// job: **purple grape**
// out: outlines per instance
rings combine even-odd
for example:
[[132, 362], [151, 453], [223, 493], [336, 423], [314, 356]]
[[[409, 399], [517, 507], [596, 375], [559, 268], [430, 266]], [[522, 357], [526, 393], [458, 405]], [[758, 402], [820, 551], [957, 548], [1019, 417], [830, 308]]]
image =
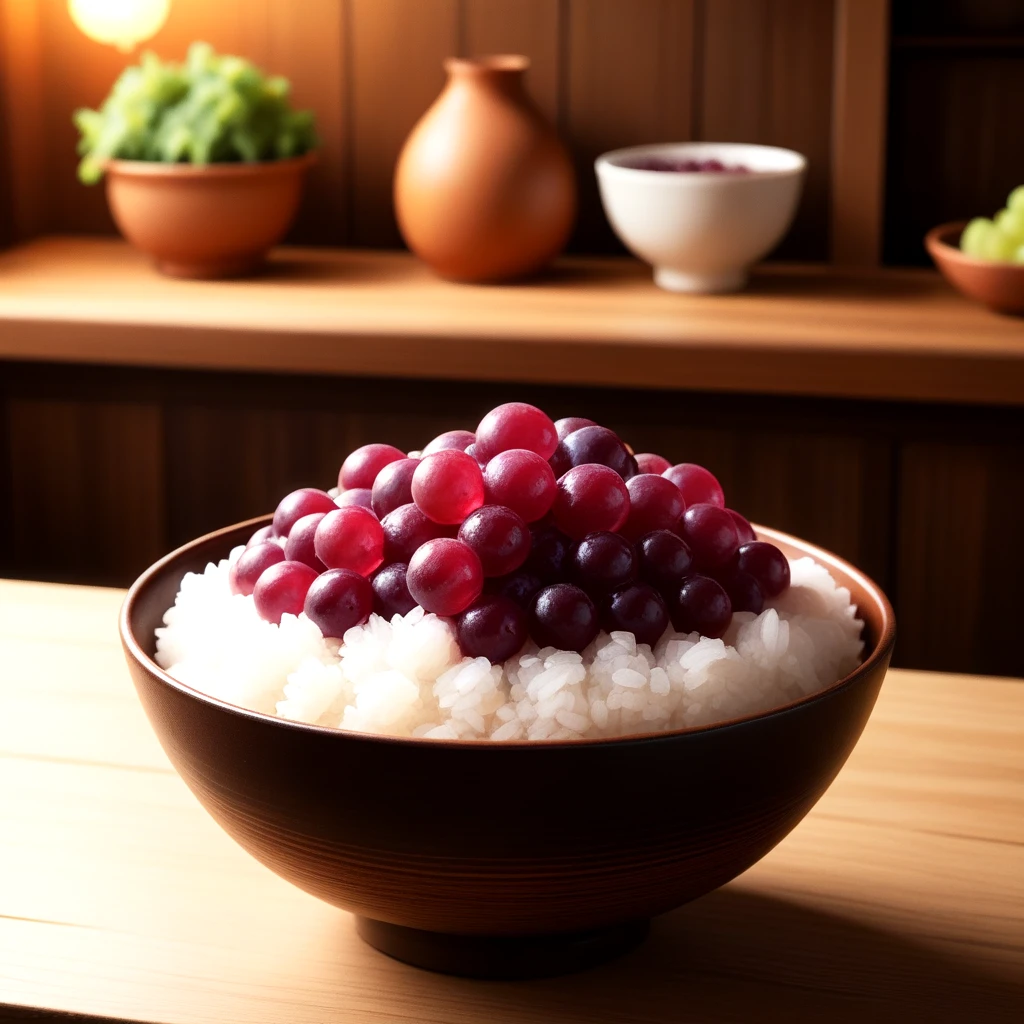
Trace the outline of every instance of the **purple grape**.
[[741, 545], [757, 540], [755, 531], [749, 521], [739, 513], [732, 509], [726, 509], [736, 526], [738, 538]]
[[764, 606], [764, 596], [760, 585], [754, 577], [748, 573], [728, 567], [717, 575], [717, 579], [728, 595], [734, 612], [743, 611], [760, 614]]
[[561, 650], [583, 651], [594, 639], [599, 631], [599, 622], [596, 608], [586, 593], [577, 587], [562, 583], [545, 587], [535, 597], [530, 614], [530, 632], [535, 642], [541, 647], [551, 646]]
[[571, 538], [580, 539], [590, 533], [600, 531], [617, 532], [624, 524], [629, 513], [629, 493], [621, 476], [611, 468], [603, 465], [585, 464], [573, 468], [559, 480], [552, 513], [556, 526]]
[[500, 505], [486, 505], [469, 514], [463, 522], [458, 533], [458, 539], [469, 546], [479, 556], [485, 577], [504, 576], [518, 568], [524, 563], [530, 551], [532, 539], [528, 526], [521, 516], [511, 509]]
[[556, 433], [559, 441], [563, 440], [571, 433], [588, 426], [599, 426], [596, 422], [590, 419], [583, 417], [565, 417], [555, 422]]
[[724, 588], [716, 581], [708, 577], [694, 574], [685, 579], [670, 607], [670, 612], [674, 628], [681, 633], [697, 632], [703, 637], [720, 638], [731, 622], [732, 608], [730, 600]]
[[561, 443], [565, 448], [572, 466], [576, 467], [592, 463], [612, 468], [624, 481], [636, 473], [636, 464], [626, 446], [614, 432], [607, 428], [599, 426], [588, 426], [575, 431], [567, 436]]
[[316, 624], [325, 637], [342, 638], [347, 630], [366, 621], [374, 606], [374, 592], [369, 581], [358, 573], [348, 569], [341, 568], [325, 571], [311, 584], [305, 598], [304, 610], [308, 618]]
[[339, 473], [338, 485], [340, 489], [371, 488], [380, 470], [387, 464], [407, 457], [405, 453], [391, 445], [375, 443], [365, 445], [351, 452], [344, 461]]
[[538, 576], [524, 570], [509, 575], [490, 579], [485, 582], [485, 592], [506, 597], [510, 599], [524, 609], [529, 608], [536, 594], [544, 585], [543, 580]]
[[737, 552], [739, 541], [734, 520], [725, 509], [709, 503], [691, 505], [682, 516], [680, 527], [683, 538], [687, 543], [693, 555], [696, 566], [703, 571], [712, 571], [727, 564]]
[[456, 633], [461, 652], [468, 657], [484, 657], [496, 664], [502, 663], [520, 651], [527, 640], [527, 615], [523, 608], [507, 597], [496, 595], [484, 595], [472, 606], [458, 617], [456, 624]]
[[641, 583], [620, 588], [612, 594], [605, 608], [605, 628], [609, 631], [620, 630], [632, 633], [638, 644], [646, 644], [653, 648], [664, 633], [669, 623], [669, 613], [664, 599], [652, 586]]
[[653, 474], [638, 474], [629, 479], [626, 486], [629, 494], [630, 506], [628, 517], [622, 528], [623, 535], [634, 541], [656, 530], [670, 530], [677, 526], [685, 508], [683, 497], [678, 489], [669, 479]]
[[374, 611], [389, 620], [396, 614], [404, 616], [417, 605], [409, 592], [406, 576], [408, 568], [407, 564], [396, 562], [381, 569], [372, 577], [371, 584], [374, 596]]
[[620, 535], [608, 532], [595, 532], [584, 537], [573, 550], [569, 566], [573, 580], [595, 599], [623, 586], [636, 577], [636, 554], [632, 544]]
[[442, 450], [455, 450], [466, 451], [475, 441], [475, 433], [466, 430], [458, 429], [442, 433], [429, 442], [422, 451], [423, 456]]
[[246, 547], [252, 547], [270, 540], [275, 536], [272, 524], [257, 529], [247, 542]]
[[284, 549], [284, 555], [287, 560], [302, 562], [320, 573], [326, 571], [327, 567], [316, 555], [314, 546], [316, 529], [326, 514], [321, 512], [309, 514], [299, 519], [291, 528]]
[[447, 527], [432, 521], [412, 502], [394, 510], [385, 517], [381, 524], [384, 536], [384, 558], [386, 562], [398, 562], [407, 563], [418, 548], [427, 541], [441, 537], [448, 536]]
[[524, 567], [529, 572], [547, 583], [553, 583], [565, 579], [566, 562], [571, 552], [572, 541], [554, 526], [538, 526], [531, 531], [533, 538], [531, 552]]
[[717, 478], [705, 468], [696, 464], [683, 463], [675, 465], [664, 471], [662, 475], [673, 482], [679, 489], [687, 506], [704, 503], [708, 503], [724, 508], [725, 504], [724, 492]]
[[372, 490], [368, 488], [352, 488], [340, 492], [335, 499], [335, 503], [337, 507], [342, 507], [357, 506], [372, 509]]
[[412, 478], [420, 460], [406, 458], [388, 463], [379, 472], [374, 482], [371, 493], [371, 509], [381, 519], [398, 507], [412, 502]]
[[301, 562], [283, 561], [271, 565], [261, 574], [254, 588], [253, 595], [257, 613], [266, 621], [279, 624], [284, 613], [298, 616], [303, 610], [306, 595], [317, 575], [316, 571]]
[[318, 512], [324, 513], [332, 511], [336, 507], [333, 499], [324, 491], [313, 488], [301, 488], [286, 495], [278, 505], [273, 518], [273, 531], [276, 536], [287, 537], [294, 523], [303, 516]]
[[229, 569], [229, 586], [233, 594], [251, 595], [258, 580], [264, 571], [272, 565], [285, 560], [285, 553], [278, 543], [264, 542], [246, 548]]
[[556, 481], [558, 480], [573, 467], [572, 460], [567, 448], [565, 447], [564, 442], [560, 442], [548, 462]]
[[770, 543], [755, 541], [740, 546], [736, 556], [735, 566], [738, 570], [749, 574], [757, 581], [766, 597], [774, 597], [782, 593], [790, 584], [790, 569], [788, 561], [782, 551]]
[[689, 547], [677, 534], [667, 530], [657, 530], [643, 537], [637, 546], [637, 561], [639, 577], [667, 597], [674, 597], [684, 577], [692, 572], [692, 557]]

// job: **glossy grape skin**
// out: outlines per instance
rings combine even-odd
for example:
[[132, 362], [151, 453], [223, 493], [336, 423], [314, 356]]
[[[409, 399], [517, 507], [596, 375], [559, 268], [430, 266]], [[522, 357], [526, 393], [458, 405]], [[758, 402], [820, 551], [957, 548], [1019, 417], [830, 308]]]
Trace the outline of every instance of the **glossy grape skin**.
[[661, 476], [650, 474], [637, 474], [626, 482], [630, 500], [629, 514], [621, 529], [624, 536], [635, 541], [653, 531], [673, 529], [678, 525], [685, 508], [682, 495], [672, 482]]
[[442, 450], [457, 450], [464, 451], [475, 442], [475, 434], [470, 431], [458, 429], [442, 433], [429, 442], [422, 451], [423, 456]]
[[553, 583], [565, 579], [567, 558], [568, 560], [574, 542], [553, 525], [534, 526], [531, 532], [533, 537], [531, 552], [524, 567], [529, 572], [539, 577], [546, 583]]
[[479, 556], [485, 577], [496, 577], [506, 575], [522, 566], [530, 552], [532, 539], [529, 529], [523, 518], [511, 509], [500, 505], [485, 505], [471, 513], [462, 523], [457, 538], [471, 548]]
[[259, 578], [265, 570], [274, 564], [285, 561], [285, 553], [278, 543], [271, 542], [262, 542], [246, 548], [232, 565], [229, 571], [229, 586], [232, 593], [246, 596], [251, 595]]
[[693, 558], [687, 543], [673, 531], [659, 530], [644, 536], [637, 544], [637, 568], [640, 579], [652, 586], [664, 595], [674, 597], [684, 577], [693, 571]]
[[710, 471], [696, 464], [683, 463], [675, 465], [664, 471], [662, 475], [676, 484], [682, 494], [687, 507], [696, 504], [710, 504], [725, 508], [724, 492], [719, 482]]
[[569, 570], [573, 581], [595, 599], [623, 586], [635, 578], [637, 567], [636, 553], [632, 544], [619, 534], [607, 532], [596, 532], [586, 535], [573, 549], [569, 565]]
[[737, 570], [750, 574], [759, 584], [766, 598], [778, 596], [790, 585], [790, 569], [788, 561], [782, 551], [770, 543], [755, 541], [739, 546], [734, 565]]
[[728, 566], [724, 571], [718, 573], [716, 578], [728, 595], [734, 612], [745, 611], [760, 614], [764, 607], [764, 596], [762, 588], [755, 578], [750, 574]]
[[556, 481], [560, 479], [569, 469], [573, 468], [572, 460], [568, 450], [565, 446], [564, 442], [559, 442], [554, 453], [553, 453], [548, 462]]
[[253, 591], [256, 612], [266, 621], [279, 625], [283, 614], [288, 613], [296, 616], [302, 613], [307, 592], [318, 575], [315, 570], [300, 562], [282, 561], [269, 566], [260, 576]]
[[561, 650], [583, 651], [596, 637], [600, 627], [597, 609], [588, 595], [578, 587], [563, 582], [543, 588], [535, 597], [529, 614], [530, 634], [539, 647], [551, 646]]
[[427, 541], [448, 535], [449, 527], [433, 522], [413, 502], [399, 507], [387, 515], [381, 523], [384, 536], [384, 557], [386, 561], [407, 563], [418, 548]]
[[599, 426], [596, 422], [590, 419], [583, 417], [566, 417], [554, 422], [555, 427], [558, 440], [561, 441], [571, 433], [588, 426]]
[[309, 588], [304, 601], [304, 610], [308, 618], [315, 623], [325, 637], [342, 639], [348, 629], [366, 622], [374, 606], [374, 592], [369, 581], [363, 576], [348, 569], [331, 569], [319, 575]]
[[300, 519], [291, 527], [284, 549], [284, 555], [287, 560], [302, 562], [320, 573], [324, 572], [327, 567], [315, 554], [315, 531], [326, 513], [313, 513]]
[[744, 516], [732, 509], [726, 509], [732, 519], [736, 528], [740, 545], [757, 540], [756, 534], [751, 524]]
[[669, 614], [665, 599], [652, 587], [642, 582], [623, 587], [615, 591], [608, 600], [604, 612], [604, 626], [609, 632], [621, 630], [633, 633], [637, 644], [646, 644], [653, 648], [669, 626]]
[[537, 575], [524, 569], [506, 576], [489, 579], [485, 581], [485, 592], [507, 597], [524, 609], [529, 608], [535, 596], [544, 585], [544, 581]]
[[708, 503], [689, 506], [680, 521], [680, 532], [691, 550], [696, 567], [701, 571], [709, 571], [725, 565], [733, 558], [739, 547], [739, 540], [734, 520], [725, 509]]
[[460, 524], [471, 512], [483, 505], [485, 497], [481, 467], [472, 457], [463, 452], [448, 449], [423, 457], [412, 476], [412, 496], [415, 503], [429, 518], [438, 523], [454, 525]]
[[343, 490], [354, 488], [372, 488], [374, 482], [381, 469], [389, 463], [407, 458], [406, 454], [392, 445], [375, 443], [362, 446], [350, 453], [344, 461], [339, 473], [338, 486]]
[[698, 632], [702, 637], [717, 638], [722, 636], [731, 622], [732, 608], [728, 594], [718, 582], [708, 577], [696, 574], [685, 578], [669, 608], [674, 629], [682, 633]]
[[260, 528], [254, 532], [247, 542], [246, 547], [252, 547], [273, 539], [275, 535], [273, 529], [273, 525], [269, 524]]
[[527, 614], [523, 608], [509, 598], [498, 595], [484, 595], [457, 618], [456, 635], [462, 654], [467, 657], [484, 657], [495, 664], [500, 664], [520, 651], [528, 638]]
[[548, 462], [535, 452], [522, 449], [510, 449], [497, 455], [487, 463], [483, 473], [486, 503], [510, 507], [529, 523], [539, 520], [550, 510], [555, 498], [557, 489], [555, 476]]
[[604, 465], [587, 465], [574, 467], [558, 481], [558, 488], [552, 511], [555, 524], [565, 535], [578, 540], [590, 533], [601, 531], [616, 532], [624, 525], [629, 512], [629, 495], [623, 479], [615, 470]]
[[474, 603], [482, 592], [484, 579], [483, 571], [479, 558], [473, 550], [459, 540], [439, 537], [422, 545], [411, 558], [407, 575], [407, 583], [411, 595], [426, 611], [445, 616], [456, 616]]
[[342, 507], [356, 506], [371, 509], [372, 505], [372, 490], [368, 488], [353, 488], [348, 490], [340, 492], [335, 499], [335, 506]]
[[334, 500], [324, 491], [313, 488], [301, 488], [288, 494], [279, 502], [273, 518], [273, 532], [275, 536], [286, 537], [296, 521], [306, 515], [318, 512], [331, 512], [336, 506]]
[[371, 507], [375, 515], [380, 519], [402, 505], [412, 502], [412, 478], [419, 463], [416, 459], [406, 458], [389, 463], [383, 467], [375, 479], [371, 492]]
[[628, 479], [636, 473], [636, 464], [626, 446], [614, 432], [607, 428], [599, 426], [588, 426], [569, 434], [560, 444], [568, 455], [571, 466], [576, 467], [591, 463], [611, 468], [624, 480]]
[[661, 456], [653, 453], [639, 453], [635, 455], [639, 474], [650, 474], [663, 475], [672, 465], [668, 460]]
[[476, 430], [475, 457], [485, 463], [502, 451], [518, 448], [534, 451], [546, 459], [550, 458], [558, 442], [555, 425], [543, 411], [527, 403], [513, 402], [496, 407], [484, 416]]
[[370, 510], [357, 506], [351, 506], [330, 511], [317, 526], [314, 542], [315, 554], [330, 569], [349, 569], [362, 575], [368, 575], [382, 563], [384, 555], [384, 536], [381, 524]]
[[407, 581], [408, 564], [396, 562], [379, 569], [372, 578], [371, 583], [374, 597], [373, 611], [390, 621], [394, 615], [405, 615], [416, 607], [416, 602], [409, 592]]

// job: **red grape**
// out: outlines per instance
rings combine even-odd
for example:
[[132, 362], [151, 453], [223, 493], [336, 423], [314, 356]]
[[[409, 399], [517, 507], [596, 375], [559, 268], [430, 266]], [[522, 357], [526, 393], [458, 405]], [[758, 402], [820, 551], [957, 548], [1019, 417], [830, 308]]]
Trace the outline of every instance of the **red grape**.
[[247, 542], [246, 547], [252, 547], [256, 545], [270, 540], [275, 536], [272, 524], [261, 527], [255, 531]]
[[468, 608], [481, 594], [483, 587], [483, 572], [479, 557], [469, 546], [458, 540], [447, 538], [438, 538], [423, 544], [412, 556], [407, 574], [407, 583], [411, 595], [426, 611], [445, 616], [454, 616]]
[[267, 567], [257, 580], [253, 593], [256, 611], [266, 621], [279, 624], [284, 613], [299, 615], [303, 610], [306, 594], [318, 574], [315, 570], [300, 562], [282, 561]]
[[318, 512], [302, 517], [292, 527], [288, 535], [284, 550], [284, 554], [287, 560], [301, 562], [322, 573], [327, 568], [315, 553], [314, 540], [316, 529], [326, 513]]
[[515, 448], [521, 448], [536, 452], [546, 460], [551, 456], [558, 442], [555, 425], [543, 411], [527, 403], [513, 402], [496, 407], [484, 416], [476, 430], [475, 456], [485, 463], [501, 452]]
[[232, 593], [247, 596], [253, 593], [256, 583], [266, 568], [272, 565], [285, 560], [285, 554], [280, 545], [272, 542], [264, 542], [246, 548], [229, 569], [229, 586]]
[[739, 513], [731, 509], [726, 509], [735, 524], [740, 545], [757, 540], [755, 531], [749, 521]]
[[572, 541], [554, 526], [537, 526], [531, 531], [533, 538], [531, 552], [525, 567], [530, 573], [539, 577], [545, 582], [552, 583], [564, 579], [566, 563], [571, 553]]
[[339, 474], [338, 485], [340, 489], [361, 488], [372, 488], [375, 479], [382, 468], [389, 463], [407, 457], [405, 453], [391, 445], [375, 443], [365, 445], [351, 452], [344, 461]]
[[494, 577], [506, 575], [522, 565], [529, 554], [532, 540], [530, 532], [524, 520], [512, 509], [498, 505], [485, 505], [470, 514], [463, 522], [459, 530], [458, 539], [469, 546], [479, 556], [485, 577]]
[[572, 553], [570, 567], [573, 578], [588, 594], [595, 598], [623, 586], [634, 578], [636, 573], [636, 555], [632, 544], [619, 534], [607, 532], [595, 532], [588, 535], [581, 540]]
[[335, 506], [340, 507], [358, 506], [370, 509], [372, 506], [372, 491], [368, 488], [353, 488], [340, 492], [335, 499]]
[[737, 553], [735, 566], [738, 570], [749, 574], [757, 581], [766, 597], [775, 597], [784, 591], [790, 584], [790, 569], [788, 560], [781, 550], [767, 542], [755, 541], [740, 546]]
[[316, 554], [327, 567], [334, 569], [348, 569], [367, 576], [382, 563], [383, 558], [384, 538], [382, 526], [370, 510], [357, 506], [336, 509], [325, 516], [316, 529], [314, 544]]
[[371, 508], [378, 518], [382, 519], [394, 509], [413, 501], [411, 487], [413, 475], [420, 461], [415, 459], [406, 458], [389, 463], [380, 470], [373, 484], [371, 495]]
[[743, 611], [760, 614], [764, 606], [764, 596], [760, 585], [754, 577], [748, 573], [735, 569], [728, 568], [718, 574], [716, 578], [728, 595], [734, 612]]
[[626, 446], [614, 432], [607, 428], [599, 426], [587, 426], [570, 434], [559, 444], [566, 451], [573, 468], [592, 463], [611, 468], [624, 480], [635, 474], [636, 470], [633, 458]]
[[639, 473], [644, 474], [654, 474], [661, 475], [673, 465], [666, 459], [659, 455], [651, 453], [640, 453], [635, 456]]
[[600, 629], [597, 611], [589, 596], [581, 589], [570, 584], [560, 583], [543, 588], [535, 597], [530, 612], [530, 632], [535, 642], [542, 647], [551, 646], [561, 650], [581, 651], [593, 641]]
[[488, 462], [484, 472], [485, 495], [488, 504], [502, 505], [514, 510], [527, 522], [534, 522], [542, 518], [550, 509], [555, 499], [556, 489], [555, 476], [549, 463], [536, 453], [525, 449], [511, 449], [500, 453]]
[[426, 455], [443, 450], [459, 450], [464, 451], [475, 442], [475, 433], [465, 430], [452, 430], [441, 434], [428, 443], [422, 451], [422, 455]]
[[736, 553], [739, 543], [735, 522], [725, 509], [712, 504], [702, 503], [688, 507], [682, 518], [680, 526], [683, 538], [687, 543], [700, 570], [712, 570], [725, 565]]
[[405, 615], [417, 606], [409, 591], [407, 581], [408, 566], [404, 563], [397, 562], [386, 566], [374, 574], [371, 581], [374, 598], [374, 611], [390, 621], [396, 614]]
[[296, 521], [306, 515], [318, 512], [329, 512], [336, 507], [333, 499], [324, 491], [313, 488], [301, 488], [286, 495], [278, 505], [273, 518], [273, 531], [276, 536], [286, 537]]
[[583, 417], [566, 417], [554, 422], [555, 427], [558, 440], [561, 441], [571, 433], [584, 427], [591, 426], [597, 426], [596, 422], [590, 419]]
[[653, 531], [676, 528], [686, 507], [681, 494], [672, 482], [658, 475], [641, 473], [629, 479], [626, 484], [630, 500], [629, 516], [622, 528], [622, 534], [633, 541]]
[[645, 582], [653, 586], [663, 594], [674, 596], [684, 577], [692, 571], [692, 555], [688, 546], [676, 533], [665, 530], [657, 530], [640, 539], [637, 548], [638, 575]]
[[498, 595], [485, 595], [459, 616], [456, 626], [456, 633], [461, 652], [468, 657], [484, 657], [495, 664], [500, 664], [520, 651], [527, 639], [527, 613], [511, 599]]
[[622, 478], [615, 470], [603, 465], [588, 465], [575, 466], [559, 480], [556, 497], [552, 510], [555, 522], [559, 529], [572, 538], [579, 539], [590, 533], [600, 531], [617, 532], [626, 521], [629, 511], [629, 494]]
[[653, 648], [664, 633], [669, 623], [669, 614], [665, 601], [653, 587], [640, 583], [620, 588], [612, 594], [605, 609], [605, 626], [609, 631], [622, 630], [633, 634], [638, 644], [646, 644]]
[[448, 449], [423, 457], [413, 474], [411, 489], [414, 502], [429, 518], [438, 523], [455, 525], [462, 522], [466, 516], [484, 503], [484, 484], [480, 465], [471, 457], [463, 452]]
[[412, 502], [394, 510], [385, 517], [381, 524], [384, 536], [384, 556], [387, 561], [407, 563], [417, 549], [427, 541], [448, 535], [446, 526], [433, 522]]
[[329, 569], [314, 580], [305, 597], [304, 610], [308, 618], [315, 623], [325, 637], [342, 638], [347, 630], [366, 621], [373, 609], [374, 593], [369, 581], [358, 573], [348, 569]]
[[572, 459], [565, 445], [564, 441], [560, 441], [548, 462], [556, 481], [562, 477], [569, 469], [573, 468]]
[[696, 504], [708, 503], [724, 509], [725, 503], [724, 493], [717, 479], [705, 468], [695, 464], [684, 463], [675, 465], [664, 471], [662, 475], [673, 482], [680, 489], [687, 507]]
[[525, 569], [507, 576], [489, 579], [485, 583], [485, 591], [492, 594], [499, 595], [509, 598], [521, 607], [526, 608], [530, 606], [535, 595], [544, 586], [543, 579]]
[[720, 638], [731, 622], [732, 608], [730, 600], [724, 588], [717, 581], [702, 575], [691, 575], [684, 580], [669, 609], [675, 629], [682, 633], [696, 632], [705, 637]]

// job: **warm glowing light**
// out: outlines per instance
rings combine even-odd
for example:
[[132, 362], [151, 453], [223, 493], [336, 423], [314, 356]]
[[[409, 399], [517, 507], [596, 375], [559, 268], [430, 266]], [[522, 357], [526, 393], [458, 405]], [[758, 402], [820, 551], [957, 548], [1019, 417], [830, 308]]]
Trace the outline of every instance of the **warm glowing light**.
[[86, 36], [101, 43], [114, 45], [123, 51], [129, 51], [138, 43], [151, 38], [163, 26], [168, 14], [170, 0], [69, 0], [69, 9], [73, 21]]

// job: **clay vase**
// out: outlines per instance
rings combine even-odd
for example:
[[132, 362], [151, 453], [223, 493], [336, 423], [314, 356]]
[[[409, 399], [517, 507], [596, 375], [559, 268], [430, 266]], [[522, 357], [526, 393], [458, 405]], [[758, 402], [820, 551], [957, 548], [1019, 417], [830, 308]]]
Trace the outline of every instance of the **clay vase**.
[[445, 65], [449, 77], [445, 89], [412, 131], [399, 158], [394, 183], [395, 208], [400, 229], [409, 248], [444, 278], [469, 282], [492, 282], [519, 278], [538, 271], [560, 252], [567, 241], [576, 213], [576, 185], [572, 164], [565, 147], [525, 91], [523, 78], [530, 61], [524, 56], [500, 56], [475, 59], [451, 59]]

